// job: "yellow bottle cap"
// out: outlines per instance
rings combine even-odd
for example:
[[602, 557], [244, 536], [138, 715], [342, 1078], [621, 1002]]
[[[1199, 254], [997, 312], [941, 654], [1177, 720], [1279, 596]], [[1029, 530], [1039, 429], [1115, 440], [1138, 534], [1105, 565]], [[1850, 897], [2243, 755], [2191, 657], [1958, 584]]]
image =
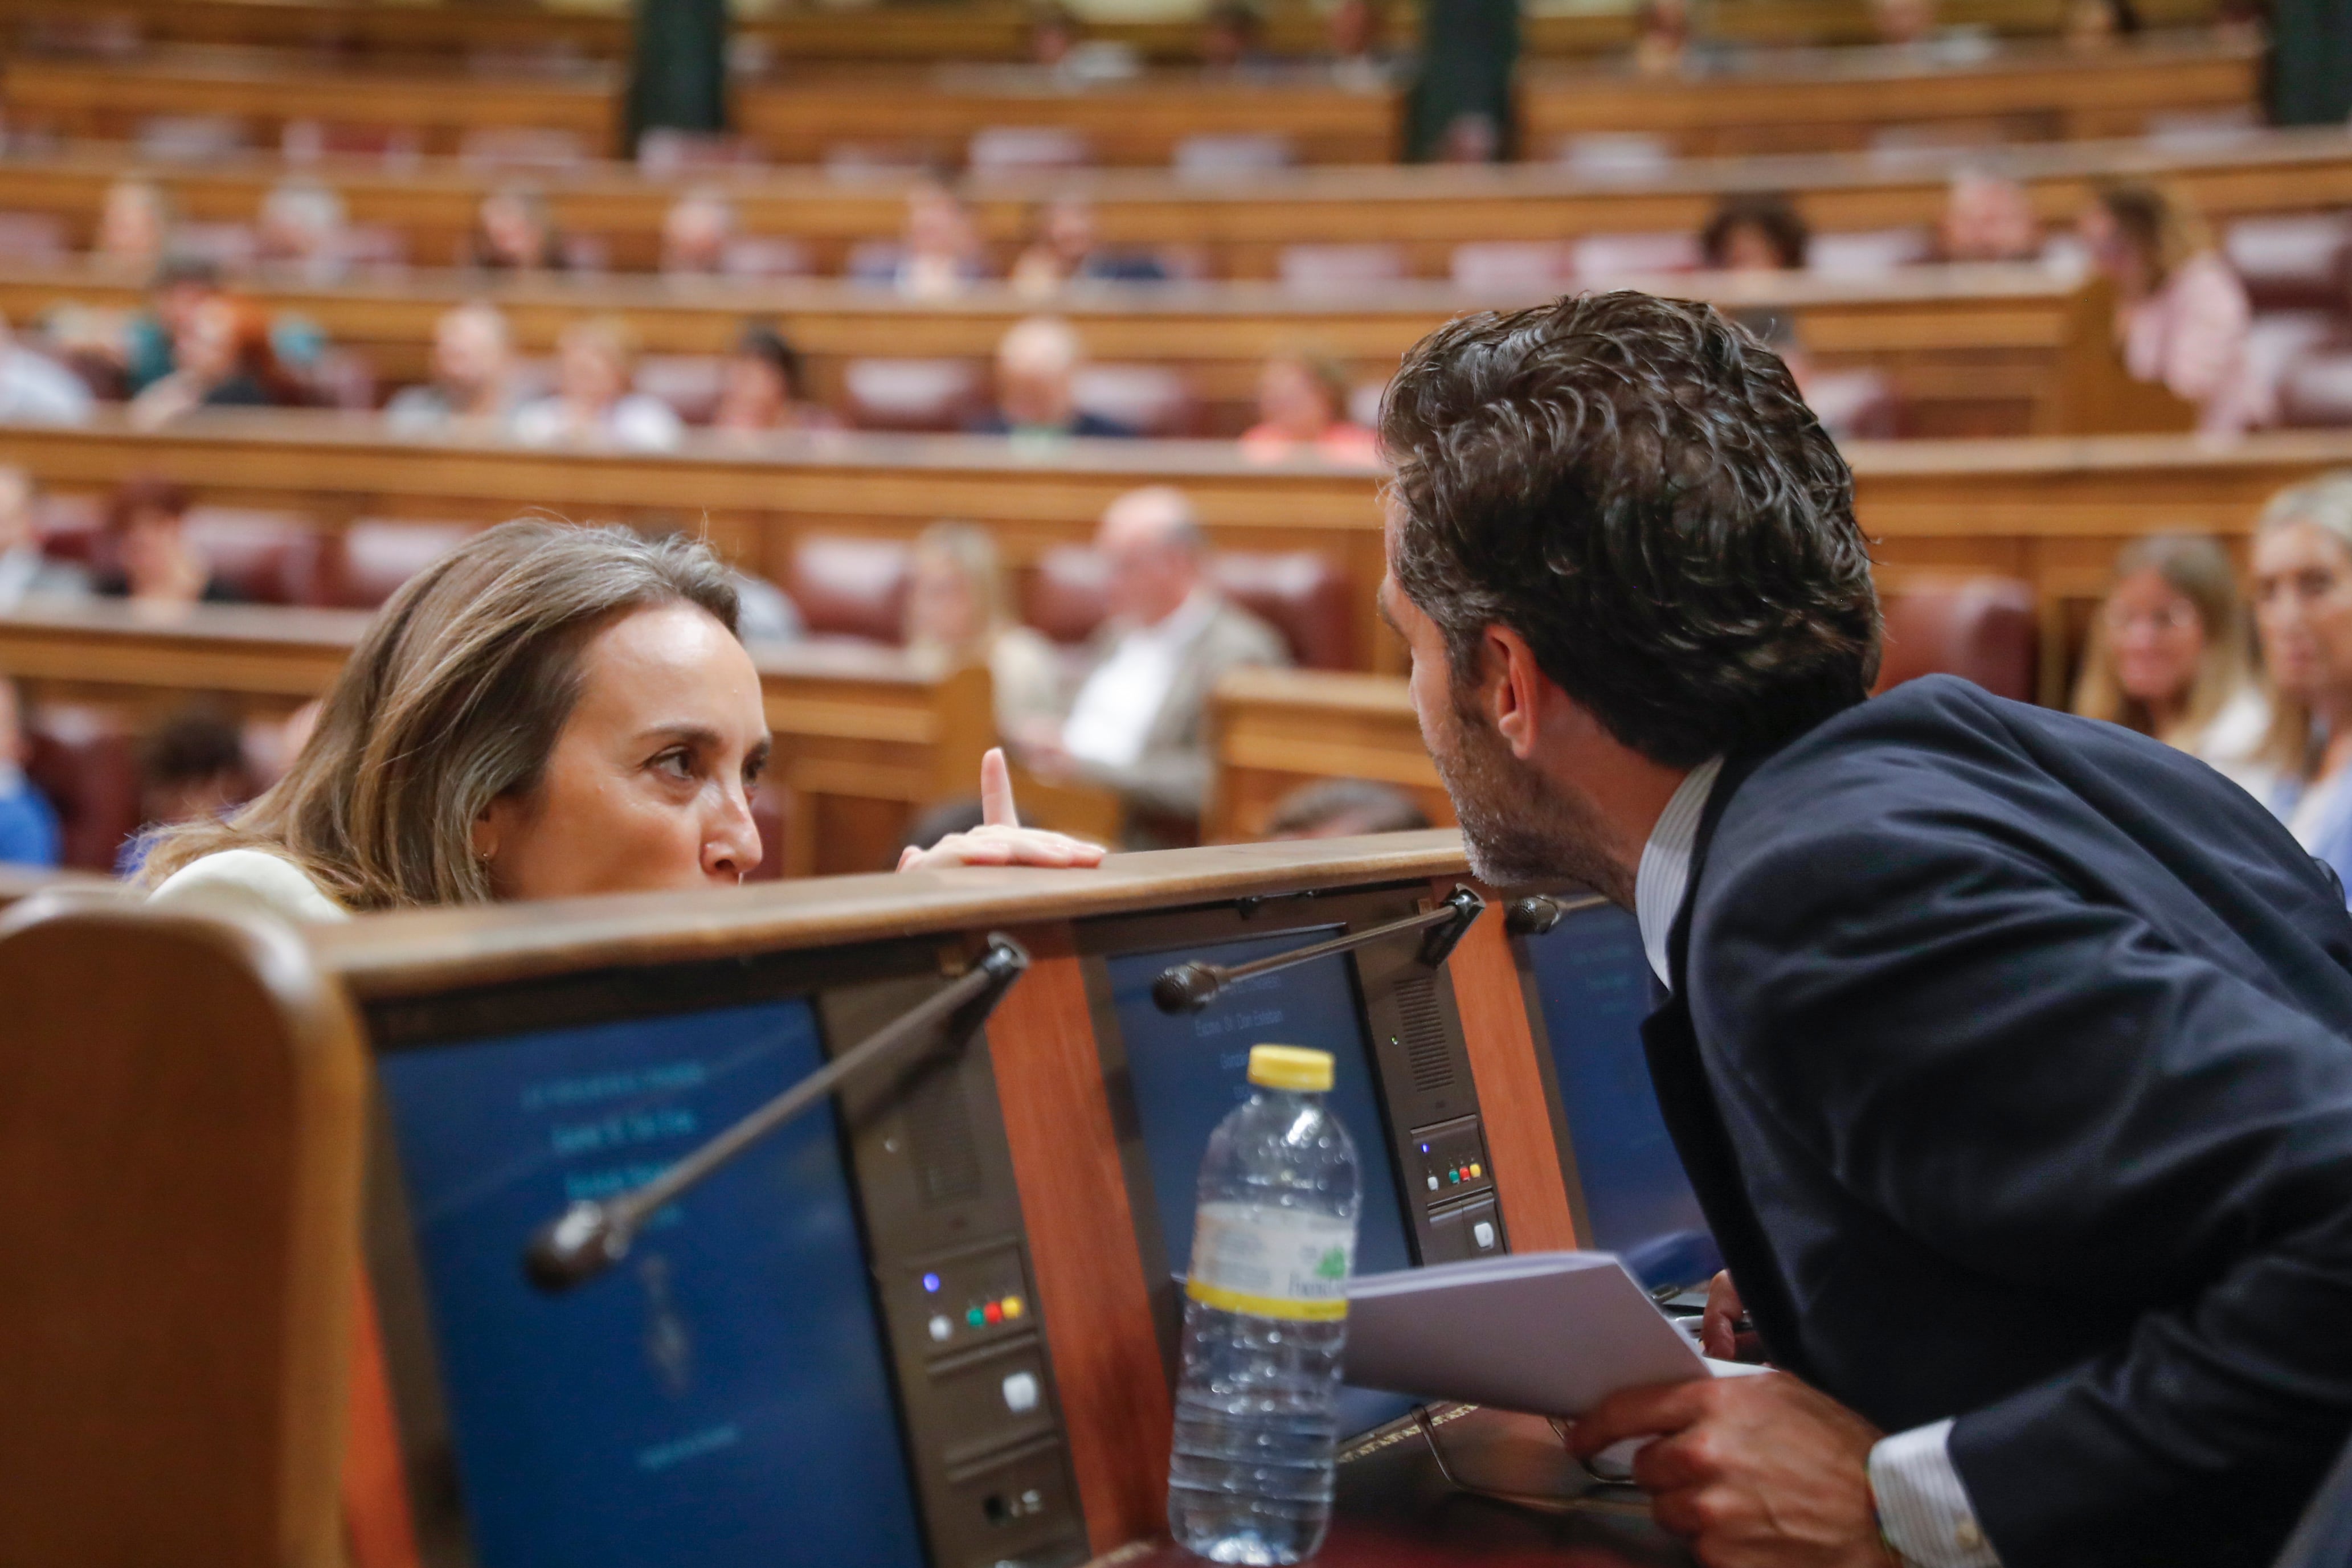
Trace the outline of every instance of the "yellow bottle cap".
[[1248, 1061], [1248, 1082], [1263, 1087], [1304, 1092], [1327, 1092], [1333, 1086], [1334, 1062], [1331, 1053], [1317, 1050], [1274, 1044], [1253, 1046]]

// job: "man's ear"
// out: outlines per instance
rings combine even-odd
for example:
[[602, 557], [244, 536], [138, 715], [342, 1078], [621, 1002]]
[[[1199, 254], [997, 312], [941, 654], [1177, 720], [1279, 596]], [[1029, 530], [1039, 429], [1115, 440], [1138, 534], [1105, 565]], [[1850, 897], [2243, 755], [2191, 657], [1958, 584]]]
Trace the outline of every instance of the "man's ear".
[[1505, 625], [1488, 625], [1483, 635], [1481, 680], [1494, 726], [1517, 759], [1529, 760], [1538, 745], [1547, 695], [1550, 684], [1538, 666], [1531, 649], [1518, 633]]

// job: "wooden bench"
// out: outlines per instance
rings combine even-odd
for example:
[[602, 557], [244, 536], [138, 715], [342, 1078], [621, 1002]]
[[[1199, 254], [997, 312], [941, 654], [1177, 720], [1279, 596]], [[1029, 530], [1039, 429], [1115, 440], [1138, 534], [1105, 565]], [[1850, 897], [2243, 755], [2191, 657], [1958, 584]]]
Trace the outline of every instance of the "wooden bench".
[[[2048, 434], [2187, 426], [2189, 413], [2139, 396], [2113, 350], [2106, 289], [2034, 267], [1909, 268], [1874, 278], [1693, 275], [1642, 280], [1656, 290], [1792, 317], [1810, 354], [1823, 370], [1872, 369], [1886, 376], [1907, 434], [1930, 436]], [[363, 350], [387, 386], [426, 378], [434, 321], [461, 299], [493, 297], [508, 309], [526, 352], [547, 352], [565, 325], [595, 311], [625, 317], [647, 350], [669, 355], [724, 353], [749, 318], [773, 320], [809, 360], [814, 395], [845, 407], [844, 364], [861, 357], [990, 359], [1005, 330], [1039, 303], [994, 287], [942, 304], [906, 301], [885, 290], [824, 282], [749, 285], [697, 280], [518, 281], [493, 285], [478, 276], [418, 274], [395, 281], [315, 288], [268, 284], [255, 292], [319, 326], [336, 344]], [[1267, 353], [1289, 346], [1335, 356], [1359, 382], [1385, 382], [1405, 350], [1448, 319], [1473, 308], [1535, 302], [1529, 297], [1484, 298], [1444, 286], [1405, 284], [1339, 298], [1305, 298], [1267, 286], [1233, 285], [1136, 297], [1075, 296], [1064, 308], [1097, 362], [1157, 364], [1181, 369], [1205, 416], [1199, 433], [1234, 436], [1255, 423], [1257, 375]], [[128, 309], [140, 300], [131, 285], [95, 269], [0, 266], [0, 315], [25, 323], [66, 301]]]
[[[988, 438], [845, 436], [743, 449], [703, 439], [675, 457], [534, 451], [485, 444], [433, 444], [388, 439], [375, 421], [321, 414], [219, 413], [160, 433], [133, 433], [110, 421], [81, 431], [0, 425], [0, 462], [21, 465], [58, 492], [102, 492], [131, 474], [158, 474], [184, 483], [207, 502], [298, 510], [331, 528], [363, 517], [495, 520], [538, 508], [584, 519], [703, 530], [746, 568], [781, 578], [795, 540], [814, 533], [906, 538], [943, 517], [978, 520], [994, 528], [1017, 570], [1052, 546], [1087, 540], [1108, 501], [1133, 486], [1166, 482], [1186, 489], [1219, 547], [1252, 550], [1320, 549], [1349, 571], [1360, 610], [1357, 642], [1376, 671], [1402, 671], [1400, 650], [1378, 625], [1372, 595], [1382, 569], [1375, 476], [1309, 462], [1255, 468], [1222, 445], [1200, 443], [1086, 443], [1052, 457], [1028, 457]], [[2352, 463], [2352, 432], [2306, 432], [2215, 442], [2162, 435], [1851, 444], [1859, 516], [1885, 573], [1985, 572], [2030, 580], [2040, 592], [2046, 647], [2064, 648], [2123, 543], [2146, 532], [2200, 530], [2242, 539], [2268, 496], [2288, 484]], [[2044, 659], [2044, 700], [2063, 691], [2063, 665]]]
[[1726, 70], [1664, 78], [1559, 66], [1529, 70], [1521, 79], [1522, 131], [1529, 149], [1543, 153], [1566, 136], [1637, 132], [1660, 136], [1682, 154], [1862, 150], [1881, 133], [1928, 131], [1981, 141], [2060, 141], [2140, 134], [2156, 114], [2251, 109], [2258, 95], [2258, 52], [2252, 46], [2188, 34], [2158, 36], [2089, 55], [2054, 44], [2005, 46], [1977, 63], [1939, 62], [1927, 53], [1890, 49], [1854, 50], [1817, 61], [1758, 56]]
[[[1193, 184], [1156, 171], [1119, 170], [1059, 178], [966, 180], [979, 222], [1005, 264], [1026, 237], [1039, 204], [1060, 190], [1088, 193], [1107, 244], [1186, 247], [1217, 277], [1273, 277], [1285, 245], [1374, 242], [1396, 245], [1412, 276], [1445, 277], [1456, 246], [1469, 241], [1566, 242], [1591, 234], [1696, 232], [1727, 193], [1784, 189], [1817, 232], [1932, 225], [1942, 213], [1950, 171], [1964, 164], [2020, 178], [2046, 224], [2071, 223], [2098, 179], [2145, 178], [2168, 183], [2214, 219], [2352, 205], [2352, 135], [2338, 127], [2253, 133], [2223, 145], [2166, 152], [2137, 142], [2054, 143], [1890, 161], [1849, 154], [1686, 160], [1635, 184], [1581, 177], [1567, 167], [1537, 163], [1484, 168], [1377, 167], [1305, 169], [1234, 185]], [[228, 156], [194, 166], [146, 162], [123, 147], [89, 146], [0, 160], [0, 210], [50, 214], [65, 219], [71, 245], [89, 246], [107, 185], [130, 174], [161, 180], [187, 216], [206, 222], [251, 222], [271, 184], [297, 172], [334, 183], [355, 222], [400, 231], [415, 264], [448, 264], [498, 177], [437, 158], [395, 172], [373, 160], [331, 160], [298, 169], [271, 155]], [[844, 183], [804, 170], [714, 174], [709, 182], [730, 194], [747, 234], [791, 235], [805, 246], [818, 272], [838, 273], [856, 244], [896, 236], [904, 220], [907, 178], [888, 175]], [[560, 226], [602, 239], [616, 268], [648, 269], [657, 261], [659, 225], [678, 183], [643, 179], [628, 165], [595, 162], [541, 183]]]
[[[780, 797], [785, 831], [782, 862], [786, 876], [862, 872], [887, 865], [912, 819], [932, 804], [974, 793], [981, 754], [994, 742], [987, 673], [977, 668], [939, 676], [917, 671], [893, 651], [851, 645], [794, 644], [755, 648], [777, 754], [770, 777]], [[35, 706], [66, 703], [114, 710], [133, 726], [201, 696], [254, 716], [280, 716], [327, 689], [369, 619], [359, 612], [203, 605], [160, 616], [117, 601], [84, 604], [29, 604], [0, 616], [0, 671], [20, 679]]]

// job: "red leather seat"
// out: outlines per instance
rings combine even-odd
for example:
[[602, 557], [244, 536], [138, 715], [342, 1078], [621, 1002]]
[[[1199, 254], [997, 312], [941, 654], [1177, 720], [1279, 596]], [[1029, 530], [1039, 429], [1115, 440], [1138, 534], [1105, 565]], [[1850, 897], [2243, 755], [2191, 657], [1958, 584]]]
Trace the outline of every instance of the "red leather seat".
[[320, 570], [304, 602], [333, 608], [376, 609], [411, 578], [474, 535], [478, 524], [369, 518], [354, 521], [333, 538], [321, 553]]
[[328, 546], [309, 517], [289, 512], [200, 506], [189, 508], [183, 524], [185, 538], [210, 567], [212, 574], [250, 601], [273, 604], [300, 604], [313, 597]]
[[951, 432], [962, 428], [986, 406], [986, 380], [982, 366], [972, 361], [947, 359], [854, 359], [845, 364], [843, 371], [849, 417], [861, 429], [910, 432]]
[[714, 355], [646, 355], [639, 359], [634, 378], [635, 390], [667, 404], [684, 422], [695, 424], [708, 423], [722, 394], [725, 374], [725, 360]]
[[1885, 627], [1884, 657], [1875, 691], [1882, 691], [1927, 674], [1951, 674], [1969, 679], [1995, 695], [2029, 702], [2035, 694], [2037, 625], [2035, 601], [2032, 584], [2006, 577], [1921, 578], [1881, 597]]
[[982, 176], [1076, 170], [1087, 167], [1095, 162], [1091, 144], [1083, 133], [1060, 126], [990, 126], [974, 131], [967, 144], [967, 163], [971, 173]]
[[53, 214], [16, 211], [0, 212], [0, 260], [14, 262], [49, 262], [63, 258], [69, 250], [64, 218]]
[[112, 873], [121, 846], [141, 826], [139, 767], [134, 739], [100, 713], [82, 708], [49, 708], [28, 722], [26, 775], [57, 810], [61, 830], [61, 862], [69, 868]]
[[900, 541], [819, 536], [803, 538], [793, 547], [785, 589], [801, 612], [810, 635], [845, 636], [894, 644], [902, 643], [906, 603], [911, 580], [911, 546]]
[[1174, 438], [1200, 434], [1200, 407], [1190, 378], [1182, 371], [1161, 364], [1085, 364], [1075, 373], [1071, 389], [1077, 410], [1101, 417], [1143, 436]]
[[2324, 349], [2305, 353], [2290, 363], [2280, 379], [2278, 395], [2281, 423], [2294, 427], [2352, 427], [2352, 351]]
[[1541, 241], [1469, 242], [1454, 246], [1450, 258], [1450, 274], [1456, 287], [1482, 295], [1531, 298], [1559, 294], [1570, 287], [1573, 271], [1570, 248], [1562, 243]]
[[1390, 243], [1361, 244], [1298, 244], [1283, 246], [1277, 256], [1278, 276], [1285, 287], [1302, 294], [1339, 293], [1376, 288], [1408, 277], [1402, 247]]
[[[1211, 556], [1210, 578], [1231, 600], [1269, 623], [1284, 636], [1297, 663], [1305, 667], [1342, 670], [1355, 668], [1354, 618], [1349, 582], [1337, 562], [1315, 551], [1270, 553], [1225, 551]], [[1099, 554], [1087, 547], [1067, 546], [1047, 550], [1024, 587], [1024, 621], [1059, 643], [1077, 643], [1093, 634], [1106, 616], [1107, 566]]]
[[2352, 302], [2347, 292], [2346, 267], [2352, 256], [2352, 214], [2334, 213], [2243, 218], [2230, 224], [2223, 238], [2224, 255], [2245, 286], [2256, 310], [2315, 309], [2341, 312]]

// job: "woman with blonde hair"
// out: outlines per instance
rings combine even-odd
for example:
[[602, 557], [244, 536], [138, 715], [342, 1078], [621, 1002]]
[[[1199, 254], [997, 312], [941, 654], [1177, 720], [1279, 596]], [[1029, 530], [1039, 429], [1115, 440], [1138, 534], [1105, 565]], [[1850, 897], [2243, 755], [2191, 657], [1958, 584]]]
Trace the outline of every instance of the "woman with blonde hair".
[[[619, 529], [519, 520], [483, 532], [409, 580], [377, 617], [325, 696], [316, 728], [284, 778], [229, 819], [167, 830], [149, 844], [141, 879], [157, 901], [219, 900], [298, 920], [333, 920], [357, 911], [735, 884], [760, 864], [762, 844], [749, 805], [771, 748], [759, 674], [736, 635], [736, 594], [726, 568], [705, 544], [679, 538], [650, 541]], [[1002, 758], [992, 752], [982, 773], [990, 824], [912, 859], [909, 870], [967, 863], [1094, 864], [1099, 849], [1017, 826]]]
[[2335, 868], [2340, 879], [2352, 881], [2352, 470], [2288, 489], [2271, 499], [2258, 523], [2252, 559], [2256, 622], [2273, 709], [2262, 756], [2278, 773], [2266, 799], [2305, 849]]
[[2252, 309], [2243, 285], [2218, 248], [2201, 217], [2185, 200], [2151, 184], [2101, 184], [2078, 224], [2094, 266], [2111, 281], [2116, 295], [2116, 339], [2130, 375], [2140, 382], [2157, 382], [2200, 409], [2200, 428], [2210, 432], [2239, 432], [2269, 418], [2245, 358]]
[[2268, 722], [2268, 708], [2252, 674], [2248, 630], [2233, 563], [2217, 540], [2199, 535], [2158, 535], [2135, 541], [2121, 552], [2092, 634], [2073, 704], [2074, 713], [2126, 726], [2200, 758], [2246, 784], [2259, 776], [2250, 766]]
[[931, 525], [916, 539], [905, 618], [906, 643], [912, 655], [930, 666], [943, 669], [978, 664], [991, 671], [996, 724], [1000, 735], [1016, 738], [1058, 721], [1062, 705], [1060, 662], [1049, 640], [1014, 617], [1005, 573], [994, 538], [985, 528], [970, 522], [944, 521]]

